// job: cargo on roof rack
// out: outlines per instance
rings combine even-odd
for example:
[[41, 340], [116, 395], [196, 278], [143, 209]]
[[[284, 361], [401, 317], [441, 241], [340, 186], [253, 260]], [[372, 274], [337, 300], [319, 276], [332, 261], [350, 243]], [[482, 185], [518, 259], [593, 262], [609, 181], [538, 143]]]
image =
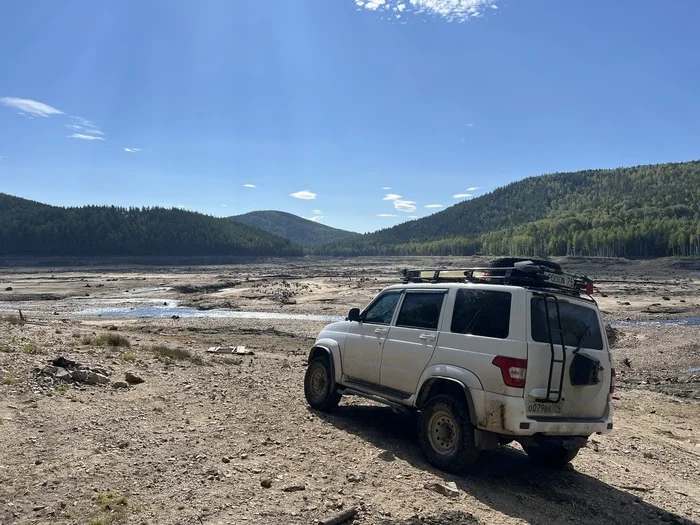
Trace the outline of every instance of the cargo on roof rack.
[[513, 266], [503, 267], [444, 269], [403, 269], [403, 283], [428, 283], [467, 282], [510, 285], [555, 290], [578, 295], [584, 293], [589, 295], [593, 293], [593, 281], [587, 277], [564, 272], [559, 272], [529, 261], [516, 262]]

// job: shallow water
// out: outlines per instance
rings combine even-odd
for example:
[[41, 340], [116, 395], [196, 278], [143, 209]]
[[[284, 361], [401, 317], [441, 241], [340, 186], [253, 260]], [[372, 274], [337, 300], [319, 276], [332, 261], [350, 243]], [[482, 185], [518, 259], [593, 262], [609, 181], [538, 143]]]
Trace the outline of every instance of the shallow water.
[[111, 307], [100, 307], [90, 308], [75, 312], [74, 315], [85, 316], [98, 316], [112, 318], [165, 318], [176, 316], [183, 318], [216, 318], [280, 320], [320, 321], [329, 322], [344, 320], [342, 316], [264, 312], [237, 311], [221, 309], [201, 310], [189, 307], [177, 306], [177, 301], [157, 301], [167, 303], [161, 306]]
[[642, 320], [630, 321], [613, 321], [609, 323], [613, 327], [636, 326], [649, 326], [653, 327], [666, 326], [700, 326], [700, 317], [686, 317], [682, 318], [649, 320], [647, 321]]

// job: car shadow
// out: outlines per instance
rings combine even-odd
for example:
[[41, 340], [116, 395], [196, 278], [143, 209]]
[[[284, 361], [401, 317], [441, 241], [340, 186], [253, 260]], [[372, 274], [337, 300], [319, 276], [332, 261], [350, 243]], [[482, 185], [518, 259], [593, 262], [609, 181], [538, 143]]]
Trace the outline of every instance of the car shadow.
[[342, 405], [332, 414], [313, 412], [331, 425], [362, 438], [382, 450], [377, 459], [389, 462], [399, 458], [446, 481], [454, 481], [460, 489], [498, 511], [531, 524], [602, 524], [693, 523], [677, 515], [643, 501], [638, 497], [573, 469], [553, 469], [537, 466], [520, 450], [509, 446], [483, 453], [479, 463], [462, 476], [449, 475], [430, 466], [424, 458], [418, 444], [417, 435], [417, 415], [398, 414], [383, 406]]

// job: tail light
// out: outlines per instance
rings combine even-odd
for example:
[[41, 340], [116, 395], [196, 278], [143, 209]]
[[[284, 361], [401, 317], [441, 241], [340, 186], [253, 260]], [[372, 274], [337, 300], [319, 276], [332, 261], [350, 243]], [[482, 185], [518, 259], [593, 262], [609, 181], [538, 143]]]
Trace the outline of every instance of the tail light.
[[527, 360], [502, 356], [497, 356], [493, 359], [492, 363], [500, 369], [502, 374], [503, 380], [506, 385], [511, 387], [522, 388], [525, 386], [526, 373], [527, 369]]
[[616, 385], [616, 371], [613, 367], [611, 370], [611, 381], [609, 393], [612, 395], [614, 393]]

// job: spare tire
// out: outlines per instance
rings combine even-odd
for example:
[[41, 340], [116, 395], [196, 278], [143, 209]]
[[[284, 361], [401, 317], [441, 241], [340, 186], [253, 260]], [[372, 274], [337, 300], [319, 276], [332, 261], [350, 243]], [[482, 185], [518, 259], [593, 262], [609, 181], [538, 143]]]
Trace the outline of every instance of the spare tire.
[[554, 262], [540, 259], [530, 258], [504, 257], [505, 258], [500, 258], [490, 261], [489, 266], [494, 268], [505, 267], [512, 267], [519, 262], [529, 261], [536, 265], [538, 265], [552, 270], [561, 274], [562, 270], [560, 265]]

